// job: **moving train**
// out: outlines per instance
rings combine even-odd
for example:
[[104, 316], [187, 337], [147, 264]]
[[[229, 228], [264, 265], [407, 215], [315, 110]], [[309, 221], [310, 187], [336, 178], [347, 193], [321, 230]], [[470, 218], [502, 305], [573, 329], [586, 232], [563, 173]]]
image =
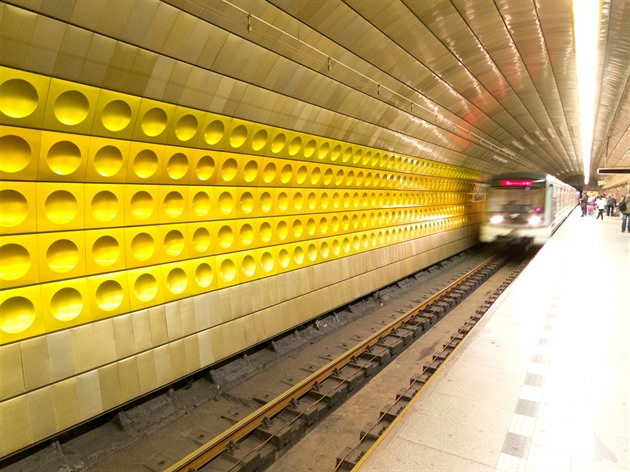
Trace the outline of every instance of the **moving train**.
[[497, 240], [528, 240], [535, 245], [542, 245], [548, 240], [557, 228], [577, 205], [579, 194], [577, 190], [548, 174], [531, 172], [525, 173], [499, 175], [492, 178], [488, 189], [486, 214], [480, 229], [480, 242], [493, 242]]

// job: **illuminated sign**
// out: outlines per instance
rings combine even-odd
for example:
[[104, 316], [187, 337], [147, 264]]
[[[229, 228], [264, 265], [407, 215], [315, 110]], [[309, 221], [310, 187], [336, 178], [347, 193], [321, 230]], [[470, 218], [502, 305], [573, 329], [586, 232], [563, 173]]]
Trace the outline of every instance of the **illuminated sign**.
[[502, 180], [501, 183], [502, 186], [513, 187], [531, 187], [532, 185], [532, 180]]

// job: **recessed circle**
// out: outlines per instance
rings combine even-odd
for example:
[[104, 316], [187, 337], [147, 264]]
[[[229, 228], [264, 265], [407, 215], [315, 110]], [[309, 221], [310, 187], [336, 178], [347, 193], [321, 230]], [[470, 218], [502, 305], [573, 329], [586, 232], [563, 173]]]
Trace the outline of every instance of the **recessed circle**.
[[267, 213], [271, 211], [273, 207], [273, 198], [272, 196], [269, 192], [265, 191], [261, 193], [259, 202], [260, 204], [260, 208], [263, 213]]
[[114, 146], [108, 145], [99, 149], [94, 156], [94, 167], [98, 174], [104, 177], [111, 177], [117, 174], [122, 169], [123, 159], [121, 151]]
[[263, 170], [262, 177], [264, 182], [268, 184], [272, 182], [273, 182], [276, 177], [277, 173], [277, 168], [275, 164], [276, 163], [270, 162], [265, 165], [265, 166]]
[[234, 243], [234, 232], [230, 226], [222, 226], [219, 230], [218, 236], [219, 246], [224, 249], [227, 249], [232, 247]]
[[246, 126], [242, 125], [237, 125], [230, 133], [229, 141], [231, 148], [237, 149], [244, 145], [247, 139], [248, 133]]
[[299, 153], [302, 146], [302, 141], [301, 137], [297, 136], [293, 138], [289, 144], [288, 149], [288, 154], [293, 157]]
[[225, 125], [220, 120], [215, 120], [209, 123], [204, 134], [204, 138], [205, 142], [209, 145], [214, 145], [221, 141], [224, 135], [225, 131]]
[[219, 196], [218, 203], [220, 212], [225, 215], [231, 214], [234, 210], [234, 198], [230, 192], [222, 192]]
[[166, 113], [163, 109], [157, 108], [151, 108], [143, 115], [141, 122], [141, 128], [144, 134], [149, 137], [157, 137], [166, 129], [168, 118]]
[[242, 259], [241, 268], [243, 274], [247, 277], [251, 277], [255, 275], [256, 269], [256, 263], [254, 259], [251, 255], [247, 255]]
[[206, 263], [202, 263], [195, 269], [195, 280], [198, 286], [202, 288], [208, 288], [212, 283], [214, 276], [212, 269], [210, 265]]
[[165, 196], [164, 203], [164, 207], [165, 213], [168, 217], [172, 218], [176, 218], [182, 215], [184, 211], [185, 205], [184, 199], [182, 195], [177, 191], [171, 191]]
[[143, 220], [149, 218], [153, 214], [154, 210], [154, 205], [153, 198], [150, 193], [144, 191], [140, 191], [133, 195], [130, 201], [131, 213], [136, 219]]
[[95, 302], [100, 309], [104, 311], [112, 311], [121, 306], [124, 296], [123, 290], [120, 284], [114, 280], [108, 280], [99, 285], [96, 291], [95, 298]]
[[239, 200], [239, 206], [241, 210], [244, 214], [251, 214], [253, 211], [255, 202], [254, 197], [250, 191], [244, 191]]
[[236, 266], [233, 261], [229, 259], [226, 259], [221, 262], [220, 269], [220, 276], [223, 281], [227, 282], [231, 282], [235, 279], [236, 275]]
[[293, 257], [293, 261], [298, 265], [304, 264], [303, 263], [305, 259], [305, 255], [304, 251], [301, 247], [297, 246], [294, 250]]
[[175, 134], [178, 139], [183, 142], [188, 141], [194, 137], [197, 131], [198, 125], [198, 121], [196, 117], [192, 114], [188, 114], [181, 117], [178, 121], [175, 127]]
[[188, 170], [189, 162], [187, 156], [183, 153], [178, 152], [172, 155], [168, 160], [166, 168], [167, 173], [170, 178], [174, 180], [180, 180], [187, 174]]
[[303, 154], [305, 158], [309, 158], [313, 156], [315, 152], [317, 147], [317, 143], [314, 139], [310, 139], [306, 144], [304, 147], [304, 151]]
[[64, 322], [68, 322], [79, 316], [84, 307], [84, 301], [80, 292], [72, 287], [64, 287], [53, 295], [50, 304], [51, 313], [55, 319]]
[[285, 269], [289, 266], [290, 262], [290, 256], [287, 250], [285, 249], [280, 249], [280, 251], [278, 251], [278, 265], [282, 268], [280, 269]]
[[98, 238], [93, 244], [91, 253], [93, 259], [96, 264], [102, 267], [107, 267], [113, 265], [119, 260], [121, 253], [120, 245], [114, 237], [106, 235]]
[[69, 175], [76, 171], [80, 167], [81, 161], [81, 152], [78, 146], [72, 142], [68, 141], [59, 141], [52, 146], [49, 150], [46, 158], [46, 162], [51, 171], [58, 175], [64, 176]]
[[258, 162], [254, 160], [249, 160], [245, 165], [243, 171], [243, 179], [246, 183], [250, 183], [250, 184], [254, 182], [258, 176], [259, 169]]
[[267, 144], [268, 140], [268, 132], [264, 129], [259, 129], [254, 135], [251, 142], [251, 146], [254, 151], [258, 152], [262, 150]]
[[53, 272], [60, 273], [64, 273], [69, 272], [76, 268], [80, 258], [78, 247], [74, 242], [67, 239], [61, 239], [52, 243], [49, 247], [46, 253], [46, 261], [49, 267]]
[[140, 301], [146, 303], [150, 302], [155, 299], [158, 293], [159, 287], [156, 278], [152, 274], [146, 273], [141, 275], [135, 280], [133, 288], [135, 297]]
[[156, 172], [158, 168], [158, 157], [155, 152], [149, 149], [144, 149], [135, 156], [133, 162], [133, 170], [136, 176], [144, 179], [152, 177]]
[[36, 109], [38, 104], [39, 98], [37, 91], [34, 86], [27, 81], [20, 79], [10, 79], [0, 85], [0, 112], [11, 118], [21, 119], [31, 115]]
[[143, 262], [151, 258], [155, 251], [155, 243], [152, 236], [149, 233], [142, 232], [135, 235], [132, 240], [130, 245], [132, 257], [138, 261]]
[[240, 227], [239, 234], [239, 238], [242, 245], [247, 246], [251, 245], [254, 239], [254, 231], [251, 225], [247, 223]]
[[30, 146], [24, 138], [14, 135], [7, 135], [0, 137], [0, 149], [2, 149], [2, 155], [0, 158], [0, 172], [11, 173], [16, 173], [25, 169], [31, 161], [32, 157], [32, 151]]
[[117, 217], [119, 212], [119, 202], [117, 196], [113, 193], [107, 190], [103, 190], [94, 195], [90, 204], [90, 207], [92, 215], [95, 219], [101, 222], [107, 222], [111, 221]]
[[46, 199], [44, 205], [44, 212], [49, 221], [58, 224], [66, 224], [72, 222], [78, 214], [78, 208], [79, 206], [75, 196], [69, 192], [64, 190], [58, 190], [51, 193]]
[[55, 116], [59, 122], [65, 125], [72, 126], [79, 124], [87, 118], [89, 111], [89, 102], [86, 96], [81, 92], [74, 90], [70, 90], [59, 95], [55, 101], [53, 109]]
[[194, 232], [192, 238], [192, 246], [197, 252], [202, 253], [206, 251], [210, 248], [211, 240], [210, 232], [204, 227], [198, 227]]
[[33, 324], [36, 315], [33, 303], [25, 297], [18, 296], [6, 299], [0, 306], [0, 330], [9, 334], [17, 334], [25, 331]]
[[220, 175], [223, 181], [227, 182], [231, 182], [236, 178], [238, 171], [238, 162], [233, 158], [227, 158], [223, 163], [221, 167]]
[[119, 132], [126, 128], [131, 123], [132, 111], [130, 105], [122, 100], [113, 100], [106, 105], [103, 109], [101, 117], [101, 121], [103, 125], [108, 131], [115, 132]]
[[25, 221], [28, 215], [28, 203], [25, 197], [17, 191], [11, 189], [8, 189], [0, 191], [0, 202], [3, 202], [0, 206], [0, 226], [5, 227], [13, 227], [18, 225]]
[[186, 274], [184, 270], [180, 268], [175, 268], [170, 271], [167, 276], [167, 288], [171, 293], [175, 295], [179, 295], [184, 292], [188, 285], [188, 279]]
[[286, 145], [286, 143], [287, 139], [285, 134], [283, 133], [278, 133], [273, 139], [271, 145], [271, 152], [275, 154], [279, 153], [283, 150]]
[[206, 181], [210, 179], [214, 173], [215, 167], [215, 160], [210, 156], [206, 155], [201, 157], [197, 163], [195, 171], [198, 179], [201, 181]]
[[185, 239], [182, 233], [178, 230], [170, 230], [166, 235], [164, 239], [164, 247], [166, 254], [172, 257], [180, 256], [183, 252], [185, 247]]
[[194, 214], [198, 217], [202, 217], [207, 215], [210, 213], [211, 205], [211, 201], [209, 195], [204, 191], [200, 191], [195, 194], [192, 200], [192, 205]]
[[9, 243], [0, 247], [0, 253], [2, 256], [0, 264], [0, 279], [3, 280], [10, 281], [17, 280], [27, 274], [31, 267], [31, 260], [30, 255], [27, 249], [19, 244]]
[[260, 238], [263, 243], [267, 243], [271, 241], [273, 234], [272, 228], [270, 224], [267, 222], [265, 222], [260, 225], [259, 232]]
[[261, 257], [261, 266], [263, 270], [265, 273], [269, 273], [274, 269], [275, 263], [274, 259], [273, 254], [267, 251], [264, 251]]

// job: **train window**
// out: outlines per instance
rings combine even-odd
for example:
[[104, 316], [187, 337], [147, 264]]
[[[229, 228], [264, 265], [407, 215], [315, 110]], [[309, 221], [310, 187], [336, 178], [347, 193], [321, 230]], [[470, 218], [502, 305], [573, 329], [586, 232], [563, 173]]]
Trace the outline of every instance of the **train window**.
[[545, 188], [535, 188], [527, 187], [523, 188], [513, 187], [491, 187], [488, 192], [488, 211], [495, 213], [540, 213], [544, 207]]

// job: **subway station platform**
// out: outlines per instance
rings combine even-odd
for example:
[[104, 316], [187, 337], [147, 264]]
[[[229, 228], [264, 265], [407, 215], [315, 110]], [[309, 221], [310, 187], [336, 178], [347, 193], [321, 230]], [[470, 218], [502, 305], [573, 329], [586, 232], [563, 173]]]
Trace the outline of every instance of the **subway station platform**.
[[619, 216], [597, 221], [594, 216], [580, 217], [579, 207], [571, 215], [443, 366], [395, 427], [360, 467], [361, 472], [402, 471], [436, 471], [615, 472], [630, 471], [630, 358], [630, 233], [621, 233]]

